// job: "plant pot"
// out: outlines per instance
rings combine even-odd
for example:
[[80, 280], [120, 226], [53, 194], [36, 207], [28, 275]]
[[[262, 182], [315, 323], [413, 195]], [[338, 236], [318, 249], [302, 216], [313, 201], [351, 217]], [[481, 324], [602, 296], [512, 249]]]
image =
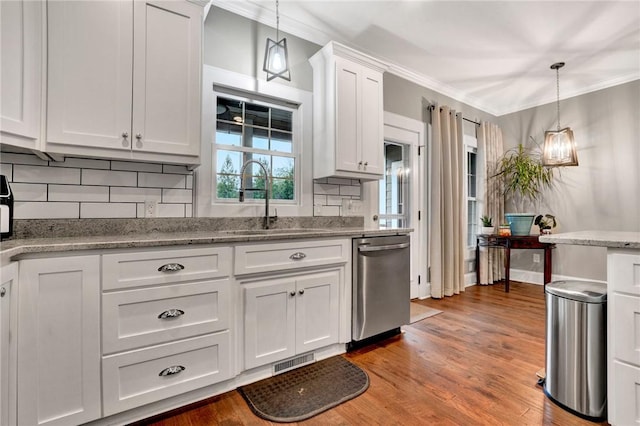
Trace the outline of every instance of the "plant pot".
[[494, 227], [488, 227], [482, 226], [480, 230], [480, 233], [483, 235], [489, 235], [494, 233]]
[[505, 216], [506, 221], [509, 223], [512, 236], [525, 236], [530, 235], [531, 228], [536, 214], [526, 213], [506, 213]]

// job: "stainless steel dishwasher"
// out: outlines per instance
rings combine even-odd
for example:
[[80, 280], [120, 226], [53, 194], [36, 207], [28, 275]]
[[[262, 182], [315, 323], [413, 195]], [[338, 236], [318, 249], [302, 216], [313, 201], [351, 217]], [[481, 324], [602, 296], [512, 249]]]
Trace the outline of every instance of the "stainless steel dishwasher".
[[400, 326], [410, 323], [410, 237], [406, 235], [359, 238], [353, 240], [353, 268], [352, 283], [353, 287], [352, 306], [352, 342], [350, 349], [357, 342], [382, 334], [396, 334], [400, 332]]

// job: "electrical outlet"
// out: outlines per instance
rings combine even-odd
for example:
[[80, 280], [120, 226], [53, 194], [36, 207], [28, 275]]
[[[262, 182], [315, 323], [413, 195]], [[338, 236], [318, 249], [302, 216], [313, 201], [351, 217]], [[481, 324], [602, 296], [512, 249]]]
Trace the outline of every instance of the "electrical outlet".
[[536, 263], [540, 263], [541, 260], [540, 255], [541, 254], [535, 253], [533, 255], [533, 262]]
[[147, 218], [151, 218], [156, 217], [157, 203], [157, 201], [151, 200], [147, 200], [146, 202], [145, 200], [144, 211], [144, 217]]

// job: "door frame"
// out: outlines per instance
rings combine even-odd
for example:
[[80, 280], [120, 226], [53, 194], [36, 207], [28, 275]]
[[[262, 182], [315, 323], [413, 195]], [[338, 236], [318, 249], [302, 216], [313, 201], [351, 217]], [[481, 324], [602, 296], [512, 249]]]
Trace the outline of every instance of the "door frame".
[[[426, 192], [428, 185], [428, 178], [426, 165], [428, 164], [428, 151], [426, 147], [426, 123], [385, 111], [384, 116], [384, 142], [390, 142], [408, 145], [410, 149], [410, 168], [418, 173], [412, 173], [410, 183], [410, 205], [409, 220], [413, 231], [410, 235], [411, 239], [411, 298], [418, 298], [422, 299], [430, 297], [430, 285], [427, 278], [428, 240], [427, 236], [428, 214], [428, 199]], [[365, 227], [372, 228], [378, 228], [378, 222], [373, 218], [378, 216], [379, 196], [379, 181], [362, 182], [362, 197], [365, 201]]]

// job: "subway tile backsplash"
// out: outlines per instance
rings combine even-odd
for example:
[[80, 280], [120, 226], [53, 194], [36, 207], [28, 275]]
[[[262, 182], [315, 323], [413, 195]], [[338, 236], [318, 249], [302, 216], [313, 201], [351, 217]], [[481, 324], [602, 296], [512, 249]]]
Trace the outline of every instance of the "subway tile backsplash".
[[[1, 152], [0, 157], [0, 174], [6, 175], [11, 183], [15, 199], [15, 219], [117, 218], [145, 218], [145, 201], [157, 202], [156, 217], [193, 217], [193, 173], [184, 166], [150, 163], [68, 157], [62, 162], [46, 161], [32, 154]], [[314, 179], [314, 216], [342, 216], [342, 199], [361, 199], [361, 188], [359, 180], [332, 178]]]
[[144, 205], [147, 200], [157, 202], [156, 217], [191, 217], [193, 197], [193, 173], [183, 166], [165, 165], [161, 164], [103, 160], [68, 157], [63, 162], [45, 161], [32, 154], [0, 153], [0, 172], [9, 178], [14, 193], [15, 219], [105, 218], [144, 218]]

